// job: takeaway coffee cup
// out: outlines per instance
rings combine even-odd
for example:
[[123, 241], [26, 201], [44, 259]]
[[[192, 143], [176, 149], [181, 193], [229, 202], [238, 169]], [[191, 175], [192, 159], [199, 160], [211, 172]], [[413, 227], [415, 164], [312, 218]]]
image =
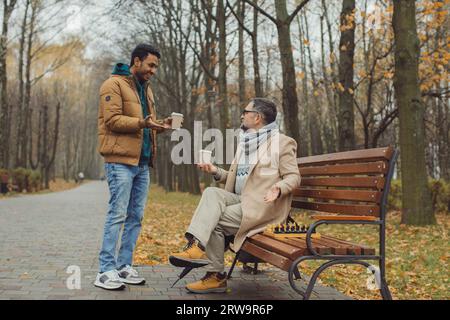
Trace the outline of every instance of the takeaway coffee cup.
[[211, 164], [212, 152], [213, 151], [205, 150], [200, 150], [199, 153], [199, 163], [202, 164]]
[[182, 122], [184, 117], [183, 114], [174, 112], [171, 114], [172, 122], [172, 129], [180, 129], [181, 127]]

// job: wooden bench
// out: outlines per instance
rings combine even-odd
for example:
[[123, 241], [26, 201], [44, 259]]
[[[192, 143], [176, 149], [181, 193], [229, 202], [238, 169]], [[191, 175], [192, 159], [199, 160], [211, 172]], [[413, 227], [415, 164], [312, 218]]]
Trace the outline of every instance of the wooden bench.
[[[398, 152], [391, 147], [386, 147], [329, 154], [299, 158], [298, 163], [301, 176], [301, 186], [293, 192], [294, 198], [291, 208], [297, 208], [314, 212], [313, 218], [316, 220], [309, 228], [305, 239], [295, 238], [278, 239], [262, 234], [255, 235], [247, 239], [233, 261], [228, 277], [231, 277], [236, 262], [242, 256], [246, 257], [243, 262], [266, 262], [287, 272], [290, 286], [305, 299], [309, 299], [318, 276], [329, 267], [339, 264], [359, 264], [380, 272], [375, 272], [376, 279], [383, 299], [392, 299], [385, 277], [385, 227], [386, 207], [390, 184]], [[378, 253], [372, 248], [325, 235], [318, 230], [321, 234], [320, 239], [312, 239], [311, 234], [322, 224], [374, 225], [379, 227], [379, 244]], [[325, 261], [313, 274], [310, 279], [306, 290], [302, 290], [297, 287], [296, 280], [302, 278], [299, 270], [300, 264], [307, 260], [321, 260]], [[372, 266], [370, 260], [378, 261], [379, 269]]]

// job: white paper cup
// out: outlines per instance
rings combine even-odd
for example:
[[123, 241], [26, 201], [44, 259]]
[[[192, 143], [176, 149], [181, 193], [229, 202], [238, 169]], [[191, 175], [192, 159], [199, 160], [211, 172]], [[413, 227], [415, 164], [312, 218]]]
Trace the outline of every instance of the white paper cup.
[[172, 122], [172, 129], [180, 129], [181, 127], [182, 122], [184, 117], [183, 114], [174, 112], [171, 114]]
[[213, 151], [205, 150], [200, 150], [199, 153], [199, 163], [202, 164], [211, 164], [212, 152]]

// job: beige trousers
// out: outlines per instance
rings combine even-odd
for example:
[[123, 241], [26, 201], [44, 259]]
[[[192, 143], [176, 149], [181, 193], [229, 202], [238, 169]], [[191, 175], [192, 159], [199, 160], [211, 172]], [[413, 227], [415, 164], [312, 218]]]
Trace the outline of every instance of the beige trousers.
[[239, 229], [242, 218], [241, 200], [239, 195], [224, 190], [224, 189], [213, 187], [209, 187], [203, 192], [202, 197], [190, 223], [187, 232], [195, 236], [205, 248], [208, 258], [211, 262], [207, 267], [208, 271], [215, 272], [223, 272], [224, 268], [225, 236], [235, 235]]

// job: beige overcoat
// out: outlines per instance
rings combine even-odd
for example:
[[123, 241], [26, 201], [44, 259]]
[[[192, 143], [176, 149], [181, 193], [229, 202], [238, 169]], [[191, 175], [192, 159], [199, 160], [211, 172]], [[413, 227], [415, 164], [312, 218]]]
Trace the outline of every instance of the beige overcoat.
[[[277, 133], [259, 147], [257, 156], [250, 167], [249, 174], [241, 193], [241, 202], [243, 215], [241, 225], [235, 237], [232, 249], [236, 252], [240, 249], [246, 238], [263, 231], [268, 224], [273, 224], [284, 223], [290, 211], [292, 199], [292, 190], [300, 186], [301, 179], [296, 159], [297, 149], [297, 144], [295, 140], [282, 134]], [[219, 168], [216, 177], [218, 181], [225, 184], [225, 191], [234, 192], [238, 159], [240, 152], [239, 146], [235, 157], [230, 167], [229, 171]], [[264, 197], [269, 189], [275, 185], [281, 189], [281, 196], [273, 202], [269, 203], [264, 203]]]

